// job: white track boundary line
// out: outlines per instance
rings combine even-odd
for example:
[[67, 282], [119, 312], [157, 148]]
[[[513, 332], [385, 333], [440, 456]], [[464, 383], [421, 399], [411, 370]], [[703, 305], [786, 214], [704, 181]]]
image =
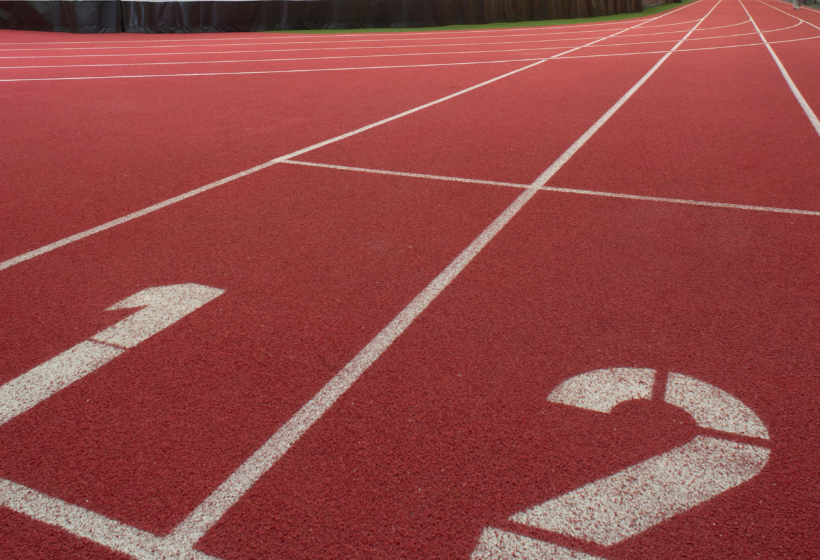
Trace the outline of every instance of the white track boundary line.
[[[15, 82], [105, 79], [128, 78], [183, 77], [198, 76], [216, 76], [260, 74], [348, 71], [414, 68], [487, 64], [493, 64], [541, 61], [543, 57], [522, 58], [480, 61], [466, 61], [439, 63], [396, 65], [368, 66], [282, 70], [212, 73], [159, 74], [114, 76], [95, 76], [73, 77], [0, 79], [0, 81]], [[551, 60], [567, 60], [572, 59], [665, 54], [669, 49], [618, 53], [608, 53], [589, 55], [562, 56]], [[694, 48], [680, 48], [676, 52], [691, 52], [743, 47], [750, 47], [764, 45], [763, 41], [759, 42]], [[820, 39], [820, 35], [800, 38], [771, 41], [768, 44], [778, 44]], [[540, 49], [523, 49], [527, 52]], [[17, 67], [6, 67], [11, 70]]]
[[[288, 62], [326, 60], [347, 60], [367, 58], [383, 58], [417, 56], [443, 56], [519, 52], [532, 52], [548, 50], [558, 50], [572, 48], [571, 44], [559, 46], [519, 48], [520, 49], [499, 49], [485, 50], [400, 53], [306, 57], [218, 60], [196, 61], [160, 61], [96, 64], [65, 64], [41, 65], [0, 66], [0, 70], [37, 69], [72, 68], [105, 68], [147, 66], [250, 63]], [[611, 43], [603, 45], [591, 45], [590, 48], [603, 48], [617, 46], [652, 45], [677, 42], [679, 38], [654, 41], [644, 41], [624, 43]], [[689, 38], [689, 41], [695, 41], [731, 38], [757, 34], [753, 32], [722, 36]], [[665, 35], [669, 33], [657, 34], [634, 34], [627, 37], [635, 37], [653, 35]], [[792, 26], [771, 31], [780, 31], [789, 29], [799, 26], [801, 21]], [[236, 51], [234, 53], [253, 53], [269, 51]], [[222, 53], [191, 53], [195, 54], [224, 54]]]
[[[795, 84], [789, 74], [755, 21], [741, 0], [738, 0], [754, 26], [787, 83], [793, 94], [819, 136], [820, 136], [820, 121]], [[795, 18], [802, 22], [805, 21], [799, 18]]]
[[191, 548], [301, 437], [357, 380], [464, 269], [473, 259], [546, 184], [551, 178], [632, 96], [711, 13], [720, 4], [718, 0], [702, 19], [631, 88], [522, 193], [465, 249], [339, 372], [307, 403], [180, 524], [173, 531], [167, 538], [182, 548]]
[[[579, 37], [577, 38], [543, 39], [508, 41], [471, 42], [446, 44], [416, 45], [353, 46], [331, 47], [291, 48], [257, 49], [233, 51], [207, 51], [185, 52], [172, 52], [93, 54], [45, 56], [41, 55], [11, 56], [2, 56], [0, 59], [45, 58], [76, 58], [91, 57], [95, 58], [108, 57], [167, 56], [188, 56], [208, 54], [223, 54], [273, 52], [340, 51], [401, 49], [430, 48], [440, 47], [445, 48], [456, 46], [487, 46], [498, 45], [543, 43], [563, 41], [589, 42], [590, 37]], [[599, 38], [608, 37], [610, 35], [603, 35]], [[566, 48], [576, 45], [567, 45]], [[592, 37], [593, 40], [600, 37]]]
[[[135, 212], [17, 256], [0, 263], [0, 271], [59, 248], [154, 212], [240, 178], [247, 176], [271, 166], [374, 128], [462, 95], [541, 64], [558, 56], [540, 59], [530, 64], [446, 96], [349, 132], [315, 144], [269, 161], [222, 179]], [[654, 18], [646, 20], [634, 26], [638, 27], [644, 23], [657, 20], [676, 11], [671, 10]], [[559, 54], [567, 54], [583, 47], [575, 47]], [[606, 38], [600, 38], [590, 42], [591, 45]], [[620, 30], [610, 36], [618, 35], [626, 30]], [[698, 4], [700, 0], [687, 5]]]
[[[611, 35], [603, 35], [599, 37], [585, 37], [544, 39], [540, 38], [529, 40], [476, 42], [421, 45], [404, 45], [324, 47], [300, 48], [289, 48], [213, 51], [171, 52], [133, 53], [116, 54], [86, 54], [43, 56], [42, 54], [32, 55], [0, 56], [0, 60], [25, 59], [86, 58], [116, 57], [120, 58], [127, 57], [180, 56], [196, 56], [212, 54], [245, 54], [289, 52], [353, 50], [400, 49], [421, 48], [425, 49], [441, 47], [464, 46], [473, 46], [512, 45], [564, 42], [587, 42], [592, 39], [609, 37]], [[638, 37], [677, 34], [684, 34], [686, 30], [675, 30], [627, 35], [627, 37]], [[487, 51], [447, 51], [414, 53], [408, 55], [418, 55], [447, 54], [451, 52], [498, 52], [503, 50], [494, 49]], [[387, 53], [370, 56], [401, 56], [401, 53]], [[556, 48], [568, 48], [579, 45], [566, 44]], [[347, 58], [345, 55], [335, 57], [315, 57], [318, 58]], [[349, 55], [350, 58], [368, 55]], [[299, 60], [299, 58], [288, 58], [287, 60]], [[675, 38], [668, 41], [673, 42], [679, 40]]]
[[146, 532], [113, 520], [80, 507], [41, 493], [11, 481], [0, 479], [0, 505], [41, 522], [61, 528], [72, 534], [92, 541], [111, 549], [128, 555], [139, 560], [216, 560], [211, 556], [192, 550], [170, 550], [162, 539]]
[[[116, 79], [195, 77], [267, 74], [277, 74], [319, 72], [395, 69], [469, 65], [511, 63], [544, 60], [543, 57], [509, 59], [482, 61], [469, 61], [396, 65], [364, 66], [328, 68], [317, 68], [278, 70], [192, 73], [169, 74], [122, 75], [66, 77], [32, 78], [18, 78], [0, 79], [0, 82], [70, 81], [75, 80]], [[646, 51], [553, 57], [549, 60], [568, 60], [572, 59], [663, 54], [669, 50], [652, 50]], [[764, 45], [763, 41], [750, 43], [693, 48], [678, 49], [677, 52], [691, 52]], [[770, 41], [769, 44], [775, 44], [790, 43], [818, 39], [820, 35], [807, 37]], [[521, 49], [526, 52], [542, 50], [560, 50], [556, 47], [537, 49]], [[689, 41], [708, 39], [712, 38], [698, 38]], [[488, 52], [510, 52], [506, 51], [485, 51]], [[603, 45], [599, 47], [605, 47], [613, 45]], [[18, 67], [7, 67], [11, 69]]]
[[375, 169], [309, 162], [298, 160], [289, 160], [281, 163], [289, 164], [330, 169], [356, 172], [416, 178], [438, 180], [452, 182], [460, 182], [496, 186], [500, 186], [522, 188], [526, 189], [531, 185], [516, 183], [506, 182], [445, 176], [426, 174]]
[[[611, 198], [677, 204], [725, 209], [752, 211], [813, 216], [820, 216], [820, 211], [807, 210], [716, 202], [632, 194], [558, 187], [545, 186], [541, 187], [542, 191]], [[395, 171], [328, 164], [295, 160], [287, 160], [285, 164], [298, 165], [354, 172], [436, 180], [446, 182], [457, 182], [482, 185], [510, 187], [524, 189], [531, 188], [526, 184], [505, 182], [437, 175]]]

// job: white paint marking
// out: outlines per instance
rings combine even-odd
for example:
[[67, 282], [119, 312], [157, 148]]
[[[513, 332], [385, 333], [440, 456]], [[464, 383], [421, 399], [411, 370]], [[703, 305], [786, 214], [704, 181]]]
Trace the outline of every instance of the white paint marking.
[[471, 560], [604, 560], [598, 557], [591, 556], [581, 552], [571, 550], [549, 543], [494, 528], [485, 528], [476, 547], [471, 556]]
[[84, 341], [39, 366], [4, 384], [0, 389], [0, 426], [35, 406], [42, 401], [99, 368], [124, 352], [123, 349], [89, 341]]
[[[279, 52], [332, 51], [372, 50], [377, 49], [433, 48], [438, 47], [498, 45], [555, 42], [588, 42], [590, 37], [581, 37], [577, 38], [543, 39], [509, 41], [475, 42], [425, 45], [377, 46], [347, 47], [301, 48], [290, 48], [226, 51], [167, 52], [161, 53], [138, 53], [75, 55], [63, 55], [45, 56], [41, 55], [9, 56], [0, 56], [0, 59], [47, 58], [87, 58], [92, 57], [96, 59], [104, 57], [113, 57], [117, 58], [130, 57], [171, 56], [188, 56], [210, 54], [231, 54], [242, 53], [246, 54]], [[495, 52], [500, 49], [494, 49], [486, 52]], [[573, 45], [566, 45], [562, 48], [567, 48]], [[610, 36], [602, 36], [601, 40]]]
[[726, 392], [712, 385], [691, 377], [676, 373], [669, 373], [664, 397], [665, 401], [682, 409], [691, 415], [700, 427], [756, 438], [769, 439], [769, 434], [764, 424], [754, 412], [738, 399]]
[[473, 259], [506, 225], [544, 185], [583, 145], [646, 81], [699, 24], [706, 19], [720, 2], [719, 0], [670, 52], [663, 57], [588, 130], [521, 194], [463, 251], [338, 373], [234, 473], [182, 522], [168, 537], [171, 541], [191, 547], [249, 490], [354, 383], [461, 272]]
[[[812, 109], [808, 104], [795, 84], [770, 44], [741, 0], [738, 1], [746, 12], [760, 37], [779, 69], [782, 75], [788, 84], [790, 89], [808, 118], [818, 135], [820, 135], [820, 121]], [[803, 23], [804, 20], [796, 17]]]
[[651, 369], [629, 368], [612, 368], [596, 370], [575, 376], [563, 382], [550, 393], [547, 400], [554, 403], [558, 403], [593, 411], [608, 413], [618, 404], [635, 399], [651, 399], [654, 380], [655, 371]]
[[112, 306], [108, 310], [142, 307], [146, 307], [93, 336], [91, 340], [82, 342], [45, 363], [30, 370], [0, 387], [0, 426], [94, 371], [144, 340], [162, 330], [221, 294], [222, 290], [194, 284], [183, 284], [146, 289]]
[[760, 472], [768, 461], [770, 450], [760, 447], [697, 435], [692, 442], [628, 468], [511, 517], [512, 521], [608, 546], [619, 543], [751, 479]]
[[[780, 213], [799, 215], [820, 216], [820, 211], [758, 206], [674, 198], [639, 195], [601, 191], [543, 186], [541, 190], [551, 192], [632, 200], [678, 204], [726, 209]], [[359, 172], [436, 180], [450, 182], [459, 182], [526, 189], [531, 186], [525, 184], [484, 180], [459, 177], [435, 175], [346, 166], [294, 160], [289, 160], [282, 163], [340, 170], [354, 172]]]
[[115, 310], [142, 307], [144, 308], [92, 337], [92, 340], [125, 348], [131, 348], [169, 326], [222, 294], [223, 290], [195, 284], [179, 284], [145, 289], [106, 309]]
[[300, 161], [301, 160], [289, 160], [281, 163], [347, 171], [415, 178], [429, 179], [453, 182], [460, 182], [476, 184], [522, 188], [525, 189], [530, 187], [530, 185], [525, 184], [464, 178], [405, 172], [403, 172], [355, 167]]
[[44, 523], [61, 528], [72, 534], [92, 541], [116, 551], [140, 560], [217, 560], [210, 556], [190, 549], [171, 548], [161, 539], [151, 534], [121, 523], [83, 508], [43, 494], [11, 481], [0, 479], [0, 505]]

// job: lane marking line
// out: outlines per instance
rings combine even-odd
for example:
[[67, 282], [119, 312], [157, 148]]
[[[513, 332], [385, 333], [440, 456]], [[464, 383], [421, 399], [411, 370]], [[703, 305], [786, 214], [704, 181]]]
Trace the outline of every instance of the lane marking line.
[[[353, 136], [462, 95], [505, 78], [539, 65], [559, 55], [551, 57], [539, 59], [532, 63], [443, 97], [332, 138], [276, 158], [248, 169], [140, 210], [28, 252], [0, 263], [1, 271], [59, 248], [141, 217], [251, 174], [325, 146]], [[632, 27], [637, 27], [646, 22], [655, 21], [676, 12], [676, 9], [640, 23]], [[567, 54], [583, 47], [575, 47], [559, 54]], [[604, 39], [596, 39], [588, 44], [593, 44]], [[626, 30], [621, 30], [610, 36], [616, 35]], [[683, 7], [699, 3], [699, 0]]]
[[[820, 216], [820, 211], [738, 204], [652, 196], [569, 188], [555, 187], [544, 185], [541, 190], [551, 192], [632, 200], [678, 204], [726, 209], [754, 211], [814, 216]], [[447, 176], [356, 167], [303, 161], [299, 160], [289, 160], [282, 163], [347, 171], [437, 180], [448, 182], [458, 182], [519, 188], [525, 189], [531, 186], [526, 184]], [[680, 49], [676, 52], [684, 52], [686, 49]]]
[[169, 549], [162, 539], [151, 534], [80, 507], [41, 493], [11, 481], [0, 479], [0, 505], [43, 523], [58, 527], [74, 535], [93, 541], [110, 549], [130, 556], [139, 560], [218, 560], [213, 557], [194, 550]]
[[[776, 54], [774, 50], [747, 9], [742, 0], [738, 0], [752, 22], [758, 34], [772, 57], [795, 97], [817, 133], [820, 137], [820, 121], [795, 84], [784, 66]], [[792, 15], [801, 22], [805, 21]]]
[[541, 189], [550, 179], [634, 94], [713, 11], [723, 0], [718, 0], [690, 31], [551, 165], [438, 275], [334, 377], [182, 522], [166, 538], [182, 547], [191, 548], [301, 437], [355, 382], [392, 344], [478, 254]]
[[320, 163], [308, 162], [300, 160], [289, 160], [281, 163], [331, 169], [347, 171], [386, 175], [437, 180], [452, 182], [461, 182], [487, 185], [515, 187], [524, 189], [529, 188], [530, 185], [518, 183], [503, 182], [436, 175], [407, 172], [403, 172], [346, 166]]
[[[419, 64], [371, 66], [274, 70], [167, 74], [123, 75], [32, 78], [18, 78], [0, 79], [0, 82], [25, 82], [112, 79], [190, 77], [269, 74], [370, 70], [415, 68], [522, 62], [544, 60], [542, 56], [541, 57], [523, 58], [485, 61], [471, 61]], [[610, 53], [588, 55], [560, 56], [550, 57], [551, 60], [594, 58], [621, 56], [635, 56], [665, 53], [669, 50]], [[543, 47], [545, 48], [506, 49], [498, 51], [470, 51], [440, 54], [482, 54], [494, 52], [534, 52], [546, 50], [560, 50], [564, 47]], [[680, 49], [676, 52], [690, 52], [763, 45], [763, 42]], [[261, 62], [323, 59], [319, 57], [315, 58], [223, 61], [207, 61], [194, 63], [227, 62]], [[769, 41], [769, 44], [790, 43], [818, 39], [820, 35], [791, 39]], [[670, 41], [661, 41], [649, 43], [636, 43], [612, 45], [595, 45], [594, 48], [646, 44], [657, 44]], [[160, 63], [135, 63], [122, 65], [143, 65], [194, 64], [188, 63], [164, 62]], [[732, 37], [731, 36], [698, 38], [690, 40], [705, 40]], [[59, 65], [52, 68], [63, 68], [80, 67], [84, 65]], [[25, 66], [15, 67], [2, 67], [8, 70], [20, 68], [34, 68]], [[358, 58], [380, 57], [383, 55], [367, 55]], [[358, 57], [337, 57], [345, 59]], [[407, 56], [403, 55], [384, 55], [386, 56]]]
[[106, 309], [113, 310], [137, 308], [141, 309], [66, 351], [0, 386], [0, 425], [4, 424], [106, 364], [141, 342], [163, 330], [222, 294], [223, 290], [195, 284], [182, 284], [144, 289]]
[[[94, 64], [63, 64], [39, 65], [0, 66], [0, 70], [37, 69], [70, 68], [108, 68], [142, 66], [194, 65], [201, 64], [267, 63], [272, 62], [290, 62], [324, 60], [348, 60], [374, 58], [409, 57], [416, 56], [445, 56], [517, 52], [533, 52], [571, 48], [571, 45], [546, 47], [533, 47], [514, 49], [500, 49], [486, 50], [403, 53], [332, 56], [278, 58], [246, 59], [194, 61], [158, 61]], [[631, 42], [625, 43], [611, 43], [588, 46], [592, 48], [604, 48], [618, 46], [655, 45], [678, 42], [678, 37], [664, 40]], [[690, 38], [690, 41], [701, 41], [732, 38], [757, 34], [753, 32], [722, 36]], [[777, 31], [787, 30], [799, 26], [801, 22], [788, 27], [772, 30]], [[250, 54], [270, 51], [233, 51], [233, 53], [246, 53]], [[223, 54], [221, 53], [191, 53], [195, 54]], [[635, 37], [642, 36], [636, 34], [629, 37]]]

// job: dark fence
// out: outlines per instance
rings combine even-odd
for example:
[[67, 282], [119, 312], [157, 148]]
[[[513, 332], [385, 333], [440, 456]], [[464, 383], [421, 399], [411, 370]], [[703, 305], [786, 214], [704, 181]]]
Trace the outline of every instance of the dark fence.
[[528, 21], [599, 16], [642, 11], [642, 0], [241, 0], [165, 2], [148, 1], [80, 0], [36, 0], [32, 1], [0, 0], [0, 28], [76, 32], [131, 32], [154, 33], [320, 29], [343, 29], [385, 27], [422, 27], [446, 25]]

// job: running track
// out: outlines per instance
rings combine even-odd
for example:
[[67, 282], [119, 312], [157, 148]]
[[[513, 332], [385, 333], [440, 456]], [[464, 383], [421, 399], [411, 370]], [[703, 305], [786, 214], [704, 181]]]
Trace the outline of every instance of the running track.
[[820, 558], [820, 451], [820, 267], [820, 80], [815, 53], [820, 43], [820, 13], [773, 0], [700, 0], [656, 17], [568, 26], [383, 34], [70, 35], [0, 31], [0, 144], [3, 164], [0, 251], [0, 557], [19, 559], [325, 558], [806, 559]]

